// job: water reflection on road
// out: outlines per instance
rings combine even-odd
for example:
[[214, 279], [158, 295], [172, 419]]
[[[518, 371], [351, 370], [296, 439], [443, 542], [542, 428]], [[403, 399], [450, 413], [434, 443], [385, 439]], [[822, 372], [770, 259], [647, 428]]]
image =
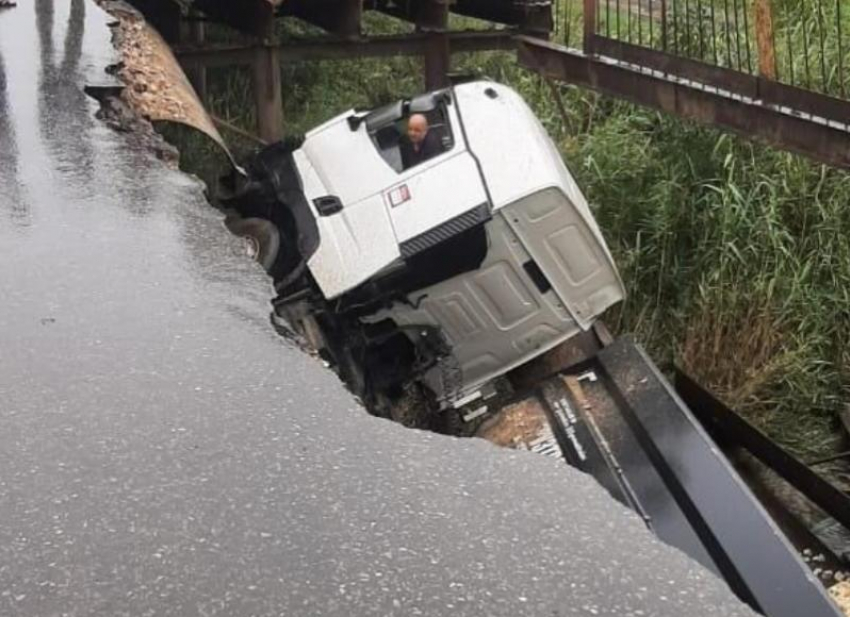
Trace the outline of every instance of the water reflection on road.
[[11, 111], [7, 94], [8, 85], [4, 60], [0, 52], [0, 150], [0, 187], [4, 188], [5, 194], [0, 200], [0, 216], [6, 216], [13, 225], [25, 225], [28, 221], [28, 211], [21, 196], [21, 188], [18, 178], [18, 148], [11, 117]]
[[89, 137], [94, 120], [88, 112], [89, 102], [85, 93], [79, 86], [81, 81], [80, 66], [86, 22], [86, 0], [69, 0], [67, 21], [64, 25], [64, 42], [58, 55], [55, 43], [56, 32], [54, 0], [35, 0], [34, 5], [40, 50], [39, 102], [39, 131], [50, 155], [54, 158], [56, 168], [64, 173], [74, 173], [81, 182], [90, 182], [95, 166], [91, 143]]

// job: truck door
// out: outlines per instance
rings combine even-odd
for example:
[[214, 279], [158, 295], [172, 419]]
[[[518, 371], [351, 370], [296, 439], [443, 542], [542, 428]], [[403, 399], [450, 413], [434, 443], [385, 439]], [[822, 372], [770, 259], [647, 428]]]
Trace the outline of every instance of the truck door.
[[489, 216], [488, 200], [475, 163], [469, 152], [463, 150], [453, 153], [446, 153], [401, 175], [399, 182], [384, 193], [384, 198], [402, 254], [406, 257], [487, 220]]
[[[406, 257], [489, 219], [490, 205], [480, 170], [474, 158], [468, 150], [459, 126], [456, 108], [449, 103], [448, 97], [429, 97], [422, 101], [415, 99], [405, 117], [389, 126], [379, 128], [373, 132], [373, 140], [387, 164], [398, 174], [398, 181], [387, 187], [382, 193], [382, 198], [389, 214], [402, 256]], [[433, 157], [407, 169], [402, 167], [398, 138], [405, 133], [409, 116], [416, 113], [425, 114], [429, 124], [429, 137], [441, 145], [442, 152]], [[384, 135], [391, 135], [389, 141]]]
[[530, 276], [549, 285], [583, 329], [589, 328], [595, 318], [607, 308], [623, 298], [624, 291], [615, 266], [604, 245], [602, 238], [595, 233], [579, 209], [575, 207], [560, 188], [550, 187], [532, 194], [500, 210], [534, 261], [525, 266]]

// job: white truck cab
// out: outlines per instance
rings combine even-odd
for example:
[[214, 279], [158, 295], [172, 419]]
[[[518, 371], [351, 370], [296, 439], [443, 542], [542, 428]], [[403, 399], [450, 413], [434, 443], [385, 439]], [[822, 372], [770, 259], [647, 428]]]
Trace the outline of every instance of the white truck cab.
[[[469, 398], [489, 382], [588, 328], [601, 313], [624, 297], [624, 289], [608, 249], [585, 200], [545, 130], [519, 95], [506, 86], [480, 80], [393, 103], [369, 112], [348, 111], [309, 132], [298, 149], [282, 144], [269, 147], [247, 166], [251, 180], [233, 200], [233, 207], [246, 219], [263, 221], [263, 234], [254, 233], [280, 294], [275, 303], [277, 314], [305, 336], [336, 365], [353, 390], [364, 397], [389, 397], [412, 381], [425, 388], [441, 407]], [[423, 114], [440, 152], [415, 166], [404, 169], [400, 149], [408, 117]]]

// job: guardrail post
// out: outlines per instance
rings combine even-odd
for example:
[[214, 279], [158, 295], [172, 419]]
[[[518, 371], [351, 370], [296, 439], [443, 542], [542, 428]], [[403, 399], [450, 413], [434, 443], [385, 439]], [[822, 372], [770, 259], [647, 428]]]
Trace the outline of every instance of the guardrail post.
[[266, 2], [267, 8], [257, 15], [254, 29], [257, 40], [252, 66], [252, 77], [257, 116], [257, 130], [260, 138], [270, 143], [278, 141], [283, 138], [283, 112], [280, 55], [276, 33], [274, 8]]
[[[196, 10], [190, 10], [188, 20], [186, 38], [193, 46], [201, 48], [205, 43], [206, 39], [205, 24], [203, 20], [203, 16]], [[195, 91], [202, 103], [206, 104], [207, 94], [207, 71], [205, 67], [200, 66], [190, 68], [186, 68], [186, 73]]]
[[771, 0], [754, 0], [755, 26], [758, 50], [759, 72], [762, 77], [772, 80], [776, 80], [776, 61]]
[[523, 34], [538, 37], [542, 39], [548, 40], [555, 28], [555, 17], [552, 12], [557, 10], [557, 5], [553, 0], [552, 4], [547, 5], [546, 3], [538, 2], [528, 2], [522, 5], [524, 11], [522, 20], [519, 26]]
[[597, 0], [584, 0], [583, 4], [584, 8], [584, 26], [583, 47], [584, 53], [591, 56], [594, 52], [594, 41], [596, 34], [597, 8]]
[[424, 72], [426, 91], [436, 90], [448, 86], [451, 61], [450, 46], [447, 31], [449, 5], [448, 0], [429, 0], [421, 8], [417, 18], [417, 29], [427, 34], [427, 39], [424, 50]]

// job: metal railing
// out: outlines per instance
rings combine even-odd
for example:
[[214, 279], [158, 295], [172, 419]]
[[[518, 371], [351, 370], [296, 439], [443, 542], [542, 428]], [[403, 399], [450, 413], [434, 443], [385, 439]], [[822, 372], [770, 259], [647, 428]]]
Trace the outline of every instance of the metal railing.
[[586, 53], [620, 56], [627, 60], [665, 70], [677, 68], [676, 58], [692, 62], [680, 65], [689, 74], [698, 69], [693, 63], [829, 96], [846, 99], [850, 83], [847, 32], [850, 19], [850, 0], [556, 0], [556, 41], [574, 47], [583, 47]]

